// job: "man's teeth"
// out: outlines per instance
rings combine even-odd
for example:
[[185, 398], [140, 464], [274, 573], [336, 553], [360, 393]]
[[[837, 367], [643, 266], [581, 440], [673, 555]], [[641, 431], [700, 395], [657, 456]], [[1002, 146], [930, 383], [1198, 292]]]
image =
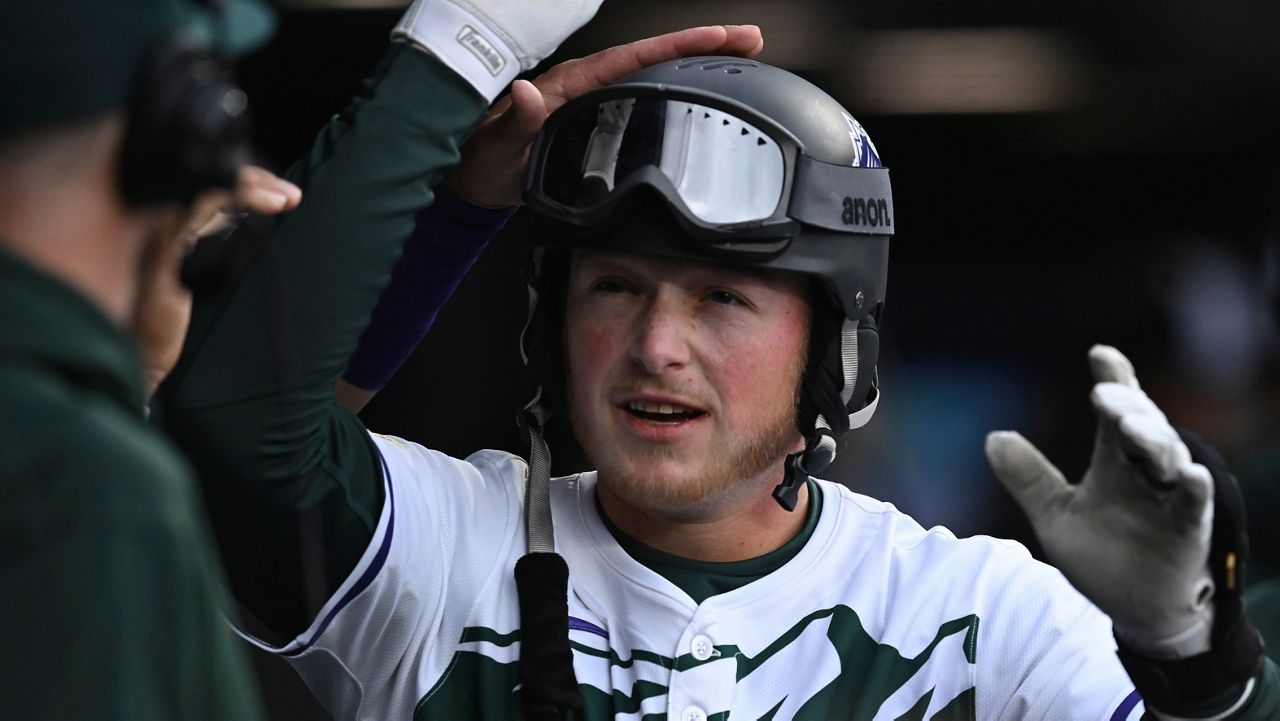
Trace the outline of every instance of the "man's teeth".
[[691, 409], [664, 403], [651, 403], [647, 402], [633, 401], [628, 404], [629, 409], [646, 413], [663, 414], [687, 414], [695, 412]]

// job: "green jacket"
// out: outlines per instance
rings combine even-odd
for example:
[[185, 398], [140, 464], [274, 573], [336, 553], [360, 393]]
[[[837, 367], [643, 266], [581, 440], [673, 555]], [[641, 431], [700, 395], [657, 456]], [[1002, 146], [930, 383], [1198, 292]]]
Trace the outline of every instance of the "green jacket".
[[86, 299], [62, 283], [0, 249], [0, 459], [0, 710], [7, 719], [259, 719], [262, 713], [242, 654], [225, 625], [220, 574], [192, 477], [174, 450], [143, 419], [141, 372], [132, 342]]

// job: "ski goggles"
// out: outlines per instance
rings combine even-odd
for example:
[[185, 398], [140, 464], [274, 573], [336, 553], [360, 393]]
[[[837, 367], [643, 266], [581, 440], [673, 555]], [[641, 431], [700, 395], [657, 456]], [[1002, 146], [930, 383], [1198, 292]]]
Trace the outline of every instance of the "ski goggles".
[[621, 87], [603, 89], [574, 100], [551, 114], [531, 149], [525, 185], [525, 202], [536, 211], [574, 226], [591, 227], [605, 222], [618, 204], [638, 187], [648, 187], [663, 197], [686, 230], [712, 247], [768, 253], [779, 251], [805, 224], [842, 233], [893, 235], [893, 205], [887, 169], [827, 164], [804, 154], [794, 136], [767, 118], [729, 100], [670, 89]]

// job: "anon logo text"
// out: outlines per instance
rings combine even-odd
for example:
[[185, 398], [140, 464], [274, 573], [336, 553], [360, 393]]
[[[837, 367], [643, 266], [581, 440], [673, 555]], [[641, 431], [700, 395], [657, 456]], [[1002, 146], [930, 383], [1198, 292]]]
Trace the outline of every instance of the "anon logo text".
[[892, 221], [886, 199], [844, 197], [843, 201], [842, 222], [846, 225], [858, 225], [874, 227], [885, 226], [892, 226]]
[[486, 66], [493, 76], [497, 76], [506, 65], [506, 61], [502, 54], [496, 50], [492, 43], [478, 31], [470, 25], [466, 25], [461, 30], [456, 39]]

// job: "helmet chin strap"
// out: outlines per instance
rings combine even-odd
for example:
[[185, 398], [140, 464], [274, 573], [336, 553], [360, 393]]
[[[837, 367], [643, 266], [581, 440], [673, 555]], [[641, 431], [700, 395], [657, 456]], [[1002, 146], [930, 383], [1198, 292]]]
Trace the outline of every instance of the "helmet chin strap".
[[820, 413], [816, 420], [814, 431], [807, 440], [805, 449], [788, 455], [784, 463], [784, 476], [782, 482], [772, 492], [773, 497], [786, 511], [794, 511], [798, 501], [799, 487], [811, 473], [817, 473], [826, 468], [835, 457], [836, 443], [827, 420]]
[[[778, 504], [788, 511], [794, 511], [797, 504], [800, 485], [810, 474], [822, 472], [835, 459], [837, 448], [836, 440], [825, 418], [819, 413], [815, 425], [815, 430], [808, 440], [805, 450], [789, 454], [784, 463], [784, 478], [773, 491], [772, 496]], [[871, 399], [863, 409], [849, 415], [849, 429], [861, 428], [867, 424], [877, 408], [881, 393], [873, 386]]]
[[803, 466], [803, 460], [804, 452], [796, 452], [787, 456], [784, 465], [784, 476], [782, 481], [773, 491], [772, 496], [781, 507], [790, 512], [795, 510], [798, 500], [798, 494], [800, 482], [807, 477], [808, 473]]

